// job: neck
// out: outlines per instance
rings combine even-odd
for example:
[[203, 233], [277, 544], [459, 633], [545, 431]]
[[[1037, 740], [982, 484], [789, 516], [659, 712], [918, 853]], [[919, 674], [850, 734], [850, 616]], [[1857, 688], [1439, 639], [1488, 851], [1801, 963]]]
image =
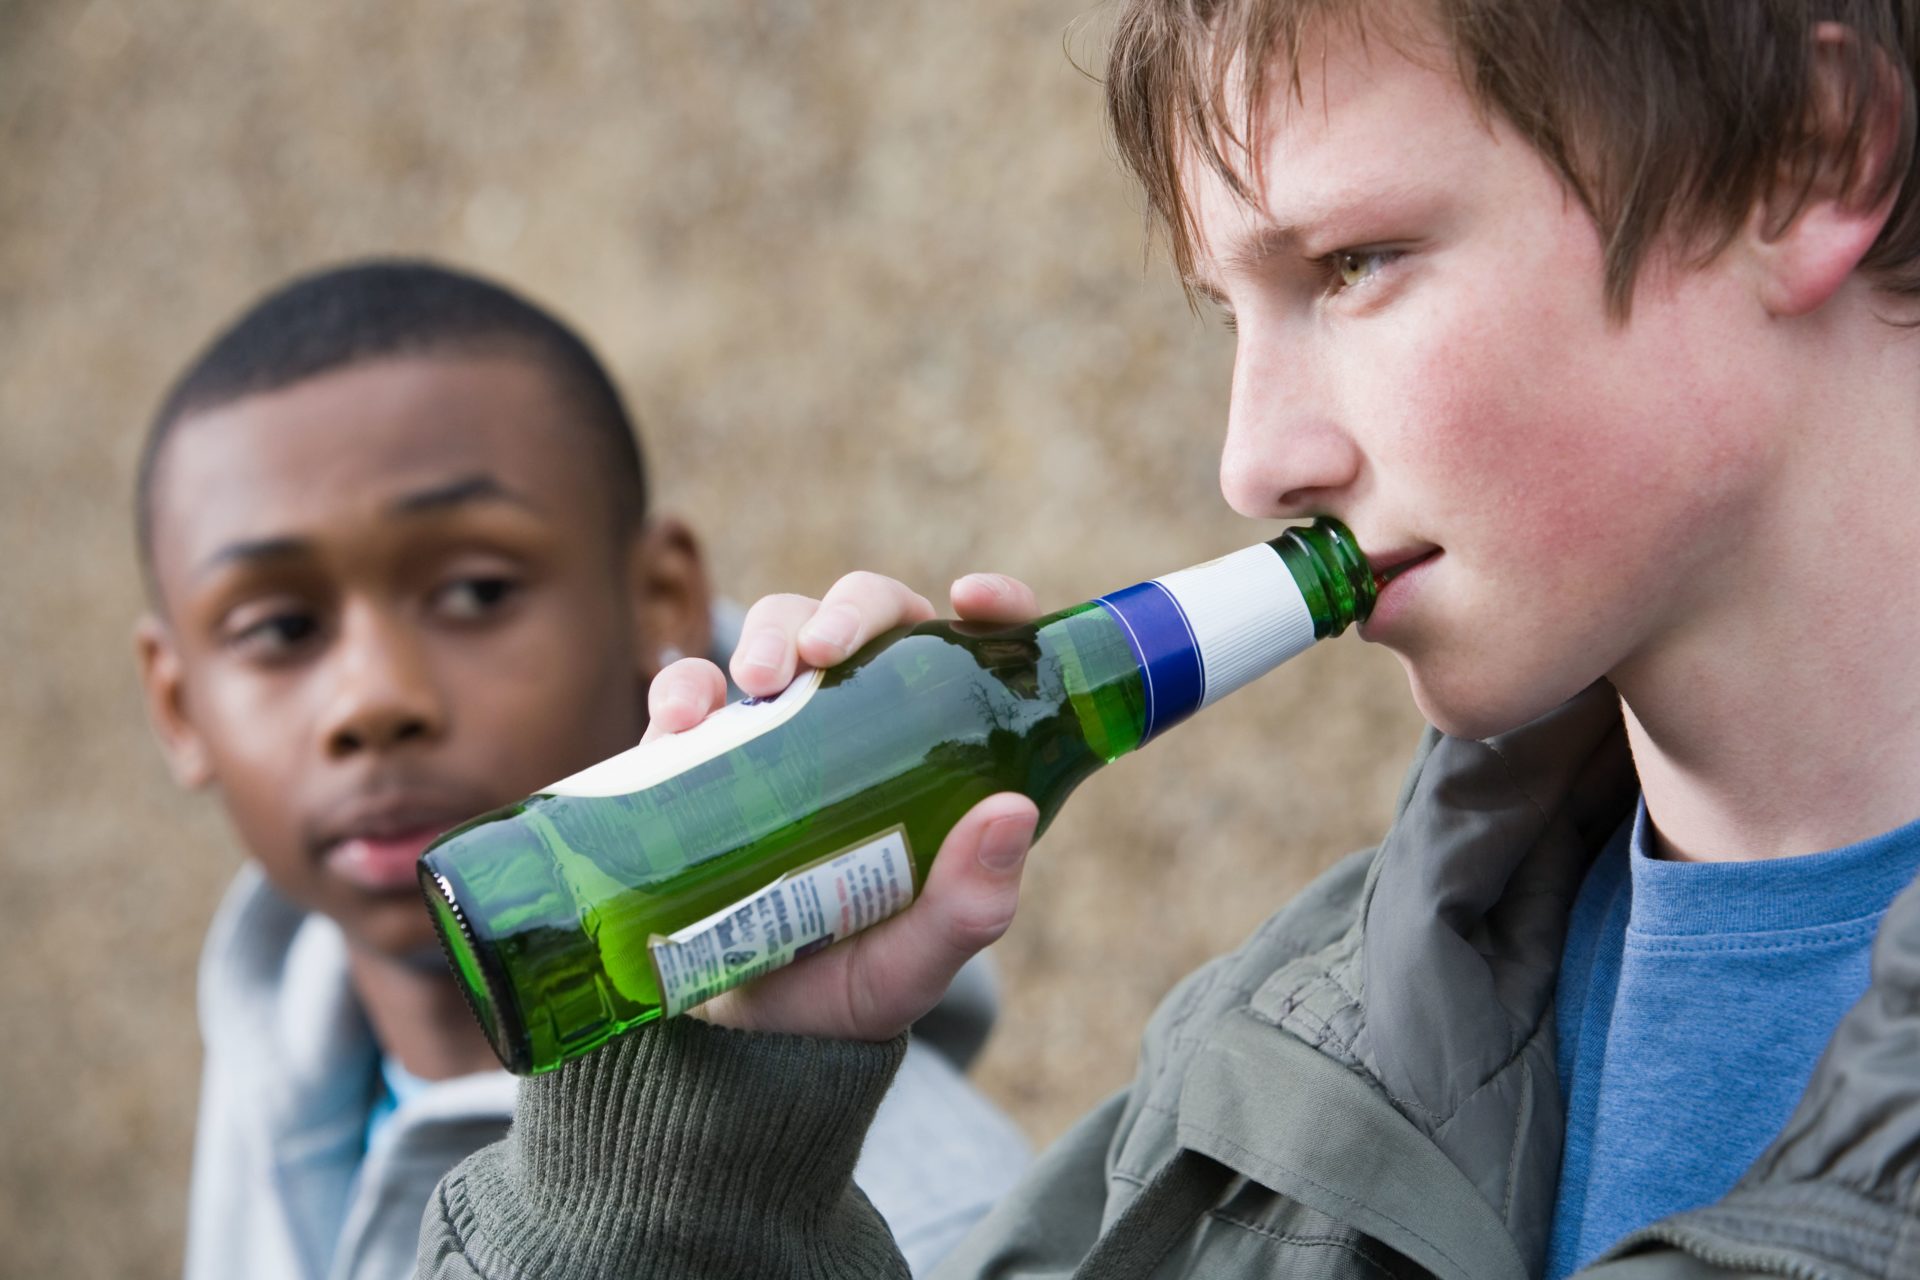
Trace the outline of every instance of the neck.
[[[1625, 705], [1628, 733], [1662, 856], [1698, 860], [1743, 860], [1813, 853], [1866, 839], [1920, 817], [1920, 501], [1920, 417], [1912, 408], [1920, 398], [1871, 400], [1875, 388], [1913, 394], [1913, 346], [1882, 332], [1862, 334], [1834, 367], [1845, 373], [1807, 396], [1780, 476], [1752, 523], [1736, 531], [1732, 552], [1708, 567], [1683, 619], [1664, 631], [1655, 653], [1638, 655], [1611, 674]], [[1898, 373], [1859, 367], [1892, 350], [1907, 367]]]
[[440, 1080], [487, 1070], [498, 1070], [499, 1064], [450, 973], [420, 968], [356, 944], [349, 948], [350, 977], [380, 1044], [408, 1072], [423, 1079]]

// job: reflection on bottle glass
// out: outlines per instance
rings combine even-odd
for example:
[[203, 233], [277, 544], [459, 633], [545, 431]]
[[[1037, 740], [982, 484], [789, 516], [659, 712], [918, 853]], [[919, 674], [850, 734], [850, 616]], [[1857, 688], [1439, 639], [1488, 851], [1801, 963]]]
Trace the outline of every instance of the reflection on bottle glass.
[[974, 803], [995, 792], [1020, 791], [1038, 803], [1042, 830], [1083, 778], [1307, 647], [1367, 617], [1377, 583], [1345, 527], [1325, 519], [1229, 556], [1010, 628], [935, 621], [883, 634], [835, 669], [804, 673], [782, 696], [732, 705], [692, 731], [636, 748], [449, 833], [421, 858], [421, 882], [459, 978], [502, 1061], [517, 1073], [545, 1072], [631, 1028], [677, 1012], [889, 916], [910, 902], [945, 834]]

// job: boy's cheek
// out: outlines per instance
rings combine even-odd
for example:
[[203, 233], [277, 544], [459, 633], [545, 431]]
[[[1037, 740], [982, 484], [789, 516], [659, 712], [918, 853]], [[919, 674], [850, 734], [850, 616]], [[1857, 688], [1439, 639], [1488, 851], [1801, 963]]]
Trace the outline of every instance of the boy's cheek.
[[457, 692], [452, 732], [454, 754], [472, 760], [474, 769], [507, 803], [634, 744], [642, 731], [643, 689], [635, 658], [623, 647], [603, 646], [595, 653], [578, 632], [571, 643], [554, 652], [540, 646], [514, 656], [476, 654], [449, 675]]
[[295, 905], [308, 909], [324, 909], [317, 865], [304, 846], [297, 818], [272, 800], [272, 791], [260, 785], [258, 780], [245, 778], [235, 781], [222, 780], [218, 789], [225, 812], [245, 855], [256, 863], [276, 890]]
[[1556, 560], [1581, 550], [1603, 525], [1617, 519], [1622, 474], [1631, 477], [1654, 460], [1634, 457], [1637, 445], [1622, 406], [1611, 405], [1613, 378], [1586, 365], [1579, 353], [1588, 341], [1567, 341], [1556, 307], [1511, 317], [1469, 316], [1447, 327], [1411, 360], [1398, 386], [1403, 405], [1379, 404], [1381, 413], [1404, 415], [1399, 433], [1408, 498], [1417, 527], [1434, 540], [1464, 552], [1461, 535], [1512, 552]]

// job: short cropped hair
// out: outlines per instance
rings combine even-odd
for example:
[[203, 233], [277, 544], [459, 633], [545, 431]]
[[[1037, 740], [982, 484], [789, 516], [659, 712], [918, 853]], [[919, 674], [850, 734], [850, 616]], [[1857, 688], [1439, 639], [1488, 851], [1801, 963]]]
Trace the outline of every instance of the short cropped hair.
[[[1803, 206], [1823, 165], [1840, 165], [1842, 187], [1869, 207], [1894, 196], [1891, 215], [1860, 267], [1876, 285], [1895, 294], [1920, 295], [1920, 204], [1913, 189], [1916, 66], [1920, 66], [1920, 0], [1658, 0], [1122, 0], [1105, 77], [1108, 119], [1122, 159], [1145, 188], [1149, 216], [1167, 235], [1176, 267], [1191, 289], [1198, 229], [1179, 172], [1189, 156], [1216, 172], [1241, 199], [1255, 203], [1261, 112], [1275, 84], [1299, 94], [1303, 39], [1340, 32], [1390, 39], [1423, 19], [1448, 43], [1462, 83], [1481, 108], [1503, 116], [1547, 161], [1592, 217], [1604, 245], [1607, 305], [1617, 319], [1627, 315], [1636, 277], [1654, 248], [1680, 246], [1702, 263], [1726, 247], [1761, 200], [1781, 198], [1781, 228]], [[1837, 82], [1846, 137], [1858, 140], [1869, 115], [1891, 90], [1900, 93], [1899, 133], [1892, 163], [1862, 179], [1859, 154], [1833, 155], [1834, 102], [1821, 100]], [[1850, 29], [1851, 39], [1835, 52], [1833, 81], [1816, 82], [1812, 54], [1813, 27], [1825, 21]]]
[[603, 449], [605, 465], [593, 468], [607, 486], [619, 535], [631, 532], [645, 518], [646, 474], [633, 423], [613, 382], [584, 340], [553, 315], [506, 286], [424, 260], [380, 259], [351, 263], [297, 278], [259, 300], [210, 342], [173, 385], [150, 423], [140, 456], [135, 493], [137, 535], [143, 567], [151, 574], [154, 480], [166, 442], [177, 425], [190, 416], [356, 364], [384, 358], [444, 355], [514, 355], [534, 361], [546, 372], [587, 433], [584, 444]]

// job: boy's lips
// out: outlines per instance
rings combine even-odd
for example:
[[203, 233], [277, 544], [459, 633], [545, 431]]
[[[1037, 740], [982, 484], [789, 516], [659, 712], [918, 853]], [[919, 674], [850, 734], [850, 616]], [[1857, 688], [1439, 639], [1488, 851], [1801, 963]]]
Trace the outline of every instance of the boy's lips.
[[417, 886], [416, 862], [425, 848], [446, 831], [489, 807], [483, 803], [445, 799], [434, 800], [401, 798], [378, 803], [352, 805], [323, 827], [314, 844], [321, 864], [330, 873], [367, 891], [384, 892], [411, 890]]
[[1404, 609], [1410, 596], [1417, 592], [1417, 578], [1422, 570], [1436, 561], [1442, 554], [1442, 548], [1428, 546], [1411, 548], [1370, 555], [1369, 560], [1378, 584], [1376, 603], [1367, 620], [1359, 628], [1362, 638], [1372, 640], [1391, 627], [1395, 619]]
[[351, 837], [331, 845], [323, 856], [323, 863], [329, 871], [363, 889], [385, 892], [416, 888], [418, 881], [417, 863], [420, 855], [447, 827], [435, 826], [392, 836], [375, 837], [371, 836]]
[[1368, 561], [1377, 581], [1383, 587], [1394, 579], [1441, 553], [1439, 547], [1425, 546], [1368, 554]]

